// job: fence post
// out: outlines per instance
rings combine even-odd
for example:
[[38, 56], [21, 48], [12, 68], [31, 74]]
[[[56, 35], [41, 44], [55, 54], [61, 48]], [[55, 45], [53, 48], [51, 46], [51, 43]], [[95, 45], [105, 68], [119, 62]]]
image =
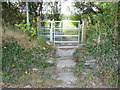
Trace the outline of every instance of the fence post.
[[40, 33], [40, 26], [41, 28], [40, 23], [40, 16], [38, 16], [37, 19], [37, 34], [38, 36], [37, 36], [39, 40], [40, 34], [39, 36]]
[[83, 20], [82, 23], [82, 35], [81, 40], [81, 44], [84, 44], [86, 40], [86, 32], [87, 20]]

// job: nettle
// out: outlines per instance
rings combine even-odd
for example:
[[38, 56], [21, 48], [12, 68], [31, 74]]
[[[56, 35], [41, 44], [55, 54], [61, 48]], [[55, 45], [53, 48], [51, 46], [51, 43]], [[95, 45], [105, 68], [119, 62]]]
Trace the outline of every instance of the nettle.
[[15, 24], [16, 26], [20, 28], [20, 30], [24, 31], [25, 32], [29, 32], [31, 36], [32, 34], [32, 36], [36, 35], [37, 31], [36, 33], [37, 30], [38, 29], [30, 25], [30, 23], [26, 23], [26, 25], [24, 20], [23, 22], [22, 22], [19, 24]]

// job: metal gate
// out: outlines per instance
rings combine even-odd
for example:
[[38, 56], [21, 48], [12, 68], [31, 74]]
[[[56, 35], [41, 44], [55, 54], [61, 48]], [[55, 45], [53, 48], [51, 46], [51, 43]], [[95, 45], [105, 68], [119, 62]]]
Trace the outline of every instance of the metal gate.
[[[43, 38], [48, 40], [54, 43], [54, 45], [58, 48], [78, 48], [80, 45], [80, 41], [81, 41], [83, 37], [80, 37], [83, 31], [83, 24], [84, 26], [83, 22], [81, 25], [80, 22], [81, 21], [70, 21], [65, 20], [61, 21], [40, 21], [38, 25], [38, 34], [39, 38]], [[77, 27], [72, 28], [68, 26], [68, 27], [63, 26], [66, 24], [64, 23], [71, 23], [72, 26], [72, 23], [76, 23], [76, 25]], [[79, 31], [82, 30], [82, 32]]]

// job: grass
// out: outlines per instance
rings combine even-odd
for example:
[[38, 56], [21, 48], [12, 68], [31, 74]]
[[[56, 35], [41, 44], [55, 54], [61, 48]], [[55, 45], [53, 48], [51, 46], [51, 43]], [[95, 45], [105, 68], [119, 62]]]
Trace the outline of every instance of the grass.
[[[78, 34], [78, 30], [73, 30], [75, 29], [71, 30], [73, 29], [67, 30], [64, 29], [63, 32], [65, 35], [74, 35]], [[66, 22], [64, 23], [63, 24], [63, 28], [78, 28], [70, 22]]]
[[5, 31], [5, 33], [3, 33], [3, 41], [7, 41], [11, 40], [11, 42], [13, 38], [13, 40], [17, 40], [19, 45], [26, 49], [28, 49], [32, 47], [36, 47], [38, 44], [37, 40], [32, 39], [30, 42], [30, 37], [25, 33], [19, 30], [18, 32], [18, 30], [14, 31], [6, 27], [3, 27], [3, 28]]
[[57, 85], [63, 82], [61, 81], [63, 80], [57, 80], [55, 81]]

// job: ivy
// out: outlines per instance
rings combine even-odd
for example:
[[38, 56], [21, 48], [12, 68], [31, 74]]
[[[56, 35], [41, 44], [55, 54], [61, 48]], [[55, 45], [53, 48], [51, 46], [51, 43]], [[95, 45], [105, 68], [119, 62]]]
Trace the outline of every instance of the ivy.
[[9, 42], [3, 41], [2, 47], [3, 53], [2, 63], [3, 77], [3, 81], [5, 82], [16, 83], [19, 78], [27, 72], [27, 73], [31, 72], [31, 71], [33, 67], [44, 68], [42, 69], [55, 65], [53, 64], [47, 63], [46, 61], [48, 57], [48, 56], [44, 49], [38, 48], [40, 47], [35, 47], [31, 49], [25, 49], [20, 46], [17, 42], [17, 41], [14, 40], [14, 41]]

